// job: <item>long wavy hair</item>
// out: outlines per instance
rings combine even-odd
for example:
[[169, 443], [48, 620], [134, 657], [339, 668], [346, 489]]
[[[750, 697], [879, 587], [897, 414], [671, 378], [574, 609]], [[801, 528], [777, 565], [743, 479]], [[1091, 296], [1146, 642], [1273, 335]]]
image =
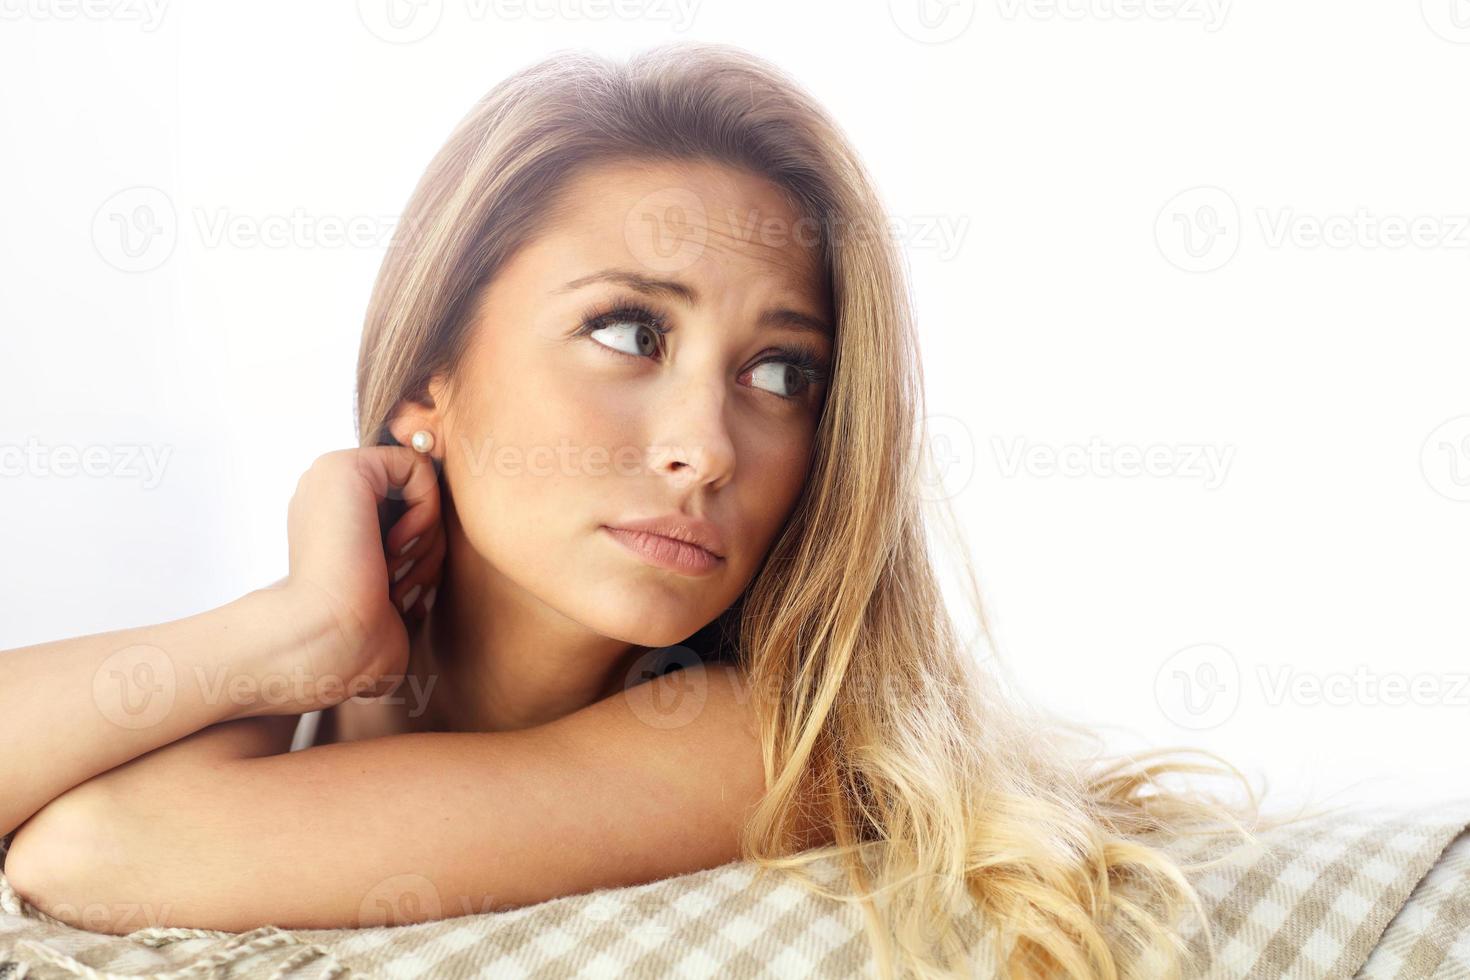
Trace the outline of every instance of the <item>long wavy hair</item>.
[[[1031, 706], [1015, 694], [993, 649], [971, 563], [963, 557], [962, 586], [977, 629], [962, 628], [943, 596], [935, 556], [926, 544], [926, 521], [961, 539], [948, 502], [922, 490], [930, 476], [916, 329], [902, 266], [875, 185], [836, 123], [788, 74], [740, 48], [684, 41], [649, 49], [622, 63], [586, 52], [560, 52], [497, 83], [458, 124], [412, 193], [371, 295], [357, 369], [357, 432], [363, 446], [395, 442], [385, 426], [400, 398], [423, 398], [428, 377], [459, 364], [474, 295], [547, 218], [556, 191], [572, 173], [615, 157], [715, 161], [765, 176], [816, 226], [836, 318], [835, 357], [808, 483], [756, 576], [736, 603], [686, 642], [701, 655], [736, 662], [756, 697], [768, 790], [740, 840], [743, 857], [831, 898], [858, 903], [881, 975], [951, 976], [974, 971], [984, 948], [997, 951], [987, 963], [1013, 976], [1158, 978], [1173, 975], [1197, 948], [1181, 925], [1193, 913], [1210, 940], [1204, 909], [1185, 872], [1212, 863], [1182, 864], [1164, 849], [1169, 841], [1226, 834], [1248, 842], [1268, 822], [1246, 777], [1213, 753], [1156, 752], [1108, 757], [1097, 734]], [[1228, 799], [1192, 785], [1168, 786], [1171, 776], [1219, 776], [1245, 793]], [[830, 831], [830, 844], [804, 849], [798, 829], [814, 816]], [[819, 860], [839, 869], [837, 880], [811, 873]], [[988, 929], [995, 942], [978, 946], [976, 926]]]

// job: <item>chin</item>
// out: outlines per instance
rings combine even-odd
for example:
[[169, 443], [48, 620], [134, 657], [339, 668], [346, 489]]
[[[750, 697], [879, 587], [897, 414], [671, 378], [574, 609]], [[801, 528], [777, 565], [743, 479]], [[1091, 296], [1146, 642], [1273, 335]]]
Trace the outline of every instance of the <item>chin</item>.
[[633, 645], [655, 648], [675, 646], [699, 630], [703, 624], [685, 620], [684, 616], [675, 617], [672, 621], [665, 621], [660, 617], [649, 615], [647, 606], [634, 603], [624, 607], [632, 610], [632, 615], [610, 619], [604, 615], [585, 621], [600, 634]]
[[669, 647], [679, 644], [699, 629], [699, 625], [688, 625], [673, 629], [659, 630], [650, 629], [645, 625], [634, 630], [632, 638], [627, 641], [635, 645], [656, 649], [657, 648]]
[[580, 561], [577, 582], [586, 586], [569, 592], [570, 581], [559, 582], [553, 605], [598, 634], [630, 644], [652, 648], [673, 646], [687, 639], [708, 624], [735, 598], [724, 599], [725, 584], [715, 579], [702, 580], [634, 566], [621, 561], [612, 563]]

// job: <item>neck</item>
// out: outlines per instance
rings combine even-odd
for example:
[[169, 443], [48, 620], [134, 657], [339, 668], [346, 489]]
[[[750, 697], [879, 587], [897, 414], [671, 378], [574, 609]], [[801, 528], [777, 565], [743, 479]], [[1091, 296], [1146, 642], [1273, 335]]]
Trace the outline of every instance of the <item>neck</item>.
[[554, 720], [622, 690], [632, 666], [647, 649], [595, 634], [552, 609], [489, 566], [467, 547], [450, 548], [449, 552], [470, 558], [455, 562], [446, 554], [445, 580], [430, 616], [412, 632], [409, 671], [427, 695], [427, 710], [415, 726], [423, 730], [458, 731], [506, 731], [535, 727]]

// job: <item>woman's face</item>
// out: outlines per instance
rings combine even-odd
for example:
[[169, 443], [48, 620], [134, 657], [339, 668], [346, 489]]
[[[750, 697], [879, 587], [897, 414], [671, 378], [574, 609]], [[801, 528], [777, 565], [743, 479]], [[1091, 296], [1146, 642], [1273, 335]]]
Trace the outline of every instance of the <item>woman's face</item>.
[[[556, 613], [600, 635], [643, 646], [668, 646], [688, 636], [732, 604], [748, 585], [806, 482], [833, 351], [831, 302], [819, 265], [815, 228], [791, 209], [774, 185], [758, 177], [710, 163], [617, 162], [584, 172], [565, 184], [549, 227], [505, 264], [479, 297], [457, 383], [447, 392], [435, 379], [445, 470], [456, 516], [470, 548], [504, 578]], [[721, 559], [702, 572], [680, 571], [652, 564], [607, 529], [631, 520], [680, 515], [706, 519], [719, 530]]]

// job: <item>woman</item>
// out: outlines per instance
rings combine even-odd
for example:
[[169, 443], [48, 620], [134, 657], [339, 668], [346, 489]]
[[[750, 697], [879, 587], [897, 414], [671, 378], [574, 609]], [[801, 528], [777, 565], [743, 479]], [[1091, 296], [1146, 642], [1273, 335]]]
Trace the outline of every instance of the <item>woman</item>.
[[[902, 963], [928, 973], [961, 969], [964, 909], [1003, 936], [1013, 975], [1162, 976], [1185, 948], [1177, 920], [1197, 899], [1160, 844], [1172, 834], [1218, 832], [1254, 809], [1162, 786], [1159, 775], [1220, 770], [1177, 762], [1085, 759], [1068, 742], [1077, 732], [1004, 696], [947, 616], [924, 539], [917, 486], [923, 396], [907, 290], [874, 185], [832, 119], [781, 71], [730, 46], [682, 43], [617, 64], [582, 54], [557, 55], [496, 85], [458, 126], [415, 190], [371, 297], [358, 368], [358, 448], [324, 454], [300, 480], [289, 511], [290, 573], [279, 583], [183, 621], [9, 651], [1, 712], [14, 759], [45, 759], [42, 771], [5, 773], [24, 791], [4, 802], [12, 884], [42, 909], [141, 905], [164, 921], [92, 921], [87, 928], [124, 933], [142, 925], [336, 927], [459, 915], [697, 870], [742, 857], [795, 874], [820, 857], [841, 858], [885, 971]], [[316, 745], [289, 752], [297, 717], [320, 711]], [[406, 503], [402, 515], [380, 526], [382, 499]]]

